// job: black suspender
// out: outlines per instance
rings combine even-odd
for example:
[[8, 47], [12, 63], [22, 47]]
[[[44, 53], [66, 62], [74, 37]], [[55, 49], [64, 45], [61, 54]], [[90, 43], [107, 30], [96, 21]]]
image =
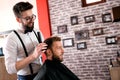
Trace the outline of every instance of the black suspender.
[[34, 30], [33, 31], [35, 35], [38, 40], [39, 44], [40, 43], [42, 42], [40, 32], [37, 32], [37, 35], [36, 32]]
[[[33, 29], [33, 31], [39, 43], [40, 43], [42, 42], [41, 37], [40, 31], [39, 33], [38, 31], [36, 35], [36, 33]], [[41, 59], [42, 61], [42, 56]]]
[[[28, 57], [28, 54], [25, 46], [21, 38], [18, 33], [14, 30], [13, 30], [18, 37], [22, 44], [26, 57]], [[32, 65], [30, 63], [29, 66], [31, 74], [33, 74], [33, 72]]]

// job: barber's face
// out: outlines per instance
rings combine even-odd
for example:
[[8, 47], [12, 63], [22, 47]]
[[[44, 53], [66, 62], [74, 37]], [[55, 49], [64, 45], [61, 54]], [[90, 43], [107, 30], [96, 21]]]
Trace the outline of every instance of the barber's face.
[[30, 31], [31, 32], [33, 30], [34, 26], [34, 21], [36, 18], [36, 16], [32, 13], [32, 9], [25, 11], [21, 13], [21, 17], [20, 18], [22, 25], [23, 29], [26, 30]]
[[61, 41], [55, 41], [57, 42], [53, 42], [52, 48], [51, 53], [52, 51], [52, 60], [57, 60], [61, 62], [63, 61], [63, 56], [64, 52], [63, 47]]

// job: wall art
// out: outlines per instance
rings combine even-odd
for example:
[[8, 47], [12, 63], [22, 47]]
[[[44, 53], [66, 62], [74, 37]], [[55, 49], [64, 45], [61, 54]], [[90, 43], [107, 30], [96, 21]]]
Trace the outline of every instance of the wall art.
[[90, 23], [95, 21], [95, 19], [94, 15], [89, 15], [91, 16], [86, 16], [84, 17], [85, 23]]
[[112, 22], [112, 20], [111, 13], [105, 13], [107, 14], [102, 14], [102, 22], [104, 23], [108, 22]]
[[93, 36], [101, 35], [105, 33], [103, 33], [103, 28], [97, 28], [92, 30]]
[[80, 31], [75, 31], [75, 40], [80, 40], [85, 39], [89, 39], [89, 30], [82, 30]]
[[81, 0], [82, 4], [82, 7], [90, 6], [91, 5], [95, 5], [101, 3], [106, 2], [106, 0]]
[[63, 39], [63, 47], [70, 47], [74, 46], [74, 43], [73, 38], [66, 38], [68, 39]]
[[57, 29], [58, 33], [64, 33], [68, 32], [67, 27], [67, 25], [60, 25], [62, 26], [58, 26]]
[[117, 43], [117, 39], [116, 36], [110, 36], [112, 37], [108, 37], [104, 38], [106, 39], [106, 44], [116, 44]]
[[77, 43], [77, 50], [86, 49], [87, 47], [86, 42], [80, 42], [82, 43]]
[[78, 24], [78, 16], [73, 16], [69, 19], [71, 19], [71, 25], [75, 25]]

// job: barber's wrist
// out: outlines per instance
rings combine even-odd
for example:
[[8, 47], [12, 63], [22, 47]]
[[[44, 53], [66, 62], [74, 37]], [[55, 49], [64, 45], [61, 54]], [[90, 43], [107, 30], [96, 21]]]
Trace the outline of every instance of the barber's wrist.
[[38, 58], [33, 52], [31, 55], [32, 60], [33, 59], [34, 60]]

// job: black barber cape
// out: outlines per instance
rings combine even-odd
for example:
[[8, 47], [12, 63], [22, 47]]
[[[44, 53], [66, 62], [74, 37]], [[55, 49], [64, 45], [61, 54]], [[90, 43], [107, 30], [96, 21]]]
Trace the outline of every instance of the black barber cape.
[[40, 70], [34, 79], [35, 80], [81, 80], [72, 72], [63, 64], [61, 62], [55, 61], [46, 60], [44, 64], [42, 66]]

